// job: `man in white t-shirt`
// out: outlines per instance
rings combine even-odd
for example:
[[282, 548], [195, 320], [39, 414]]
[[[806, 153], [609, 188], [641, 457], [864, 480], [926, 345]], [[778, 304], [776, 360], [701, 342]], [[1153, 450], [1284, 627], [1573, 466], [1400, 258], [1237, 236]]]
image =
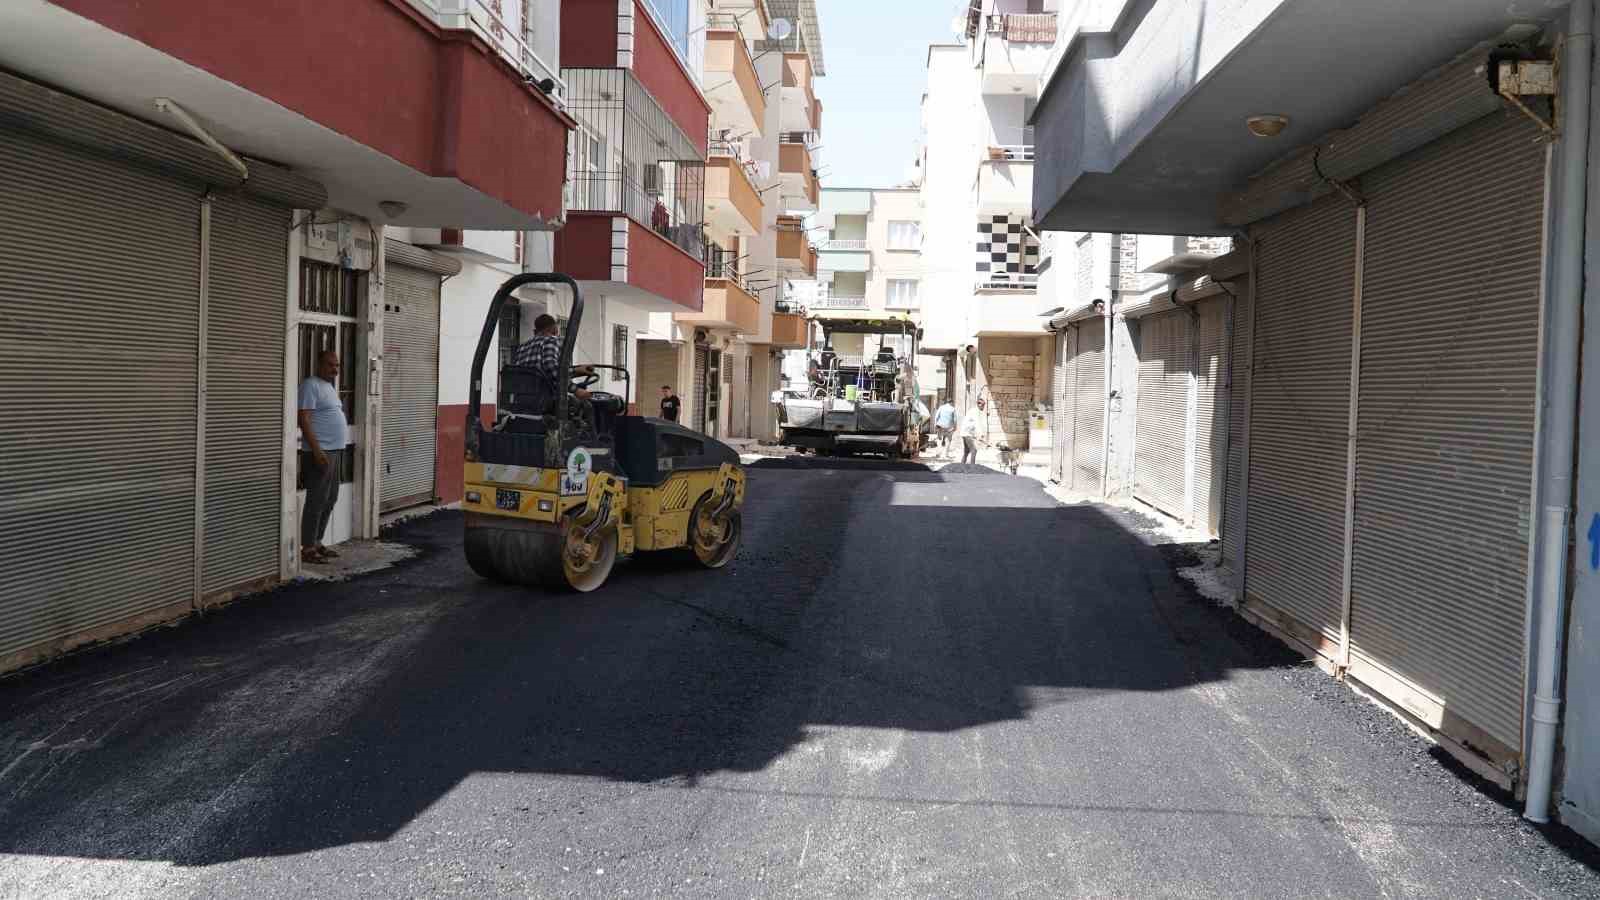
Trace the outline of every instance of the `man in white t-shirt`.
[[963, 450], [962, 463], [971, 462], [977, 464], [977, 442], [984, 416], [985, 400], [979, 398], [974, 407], [970, 408], [963, 419], [960, 430], [963, 443]]
[[298, 391], [298, 420], [302, 438], [300, 464], [306, 495], [301, 522], [301, 554], [303, 562], [320, 563], [340, 554], [322, 545], [322, 539], [337, 500], [343, 461], [348, 443], [348, 425], [335, 383], [340, 367], [338, 356], [331, 349], [318, 355], [315, 374], [301, 382]]

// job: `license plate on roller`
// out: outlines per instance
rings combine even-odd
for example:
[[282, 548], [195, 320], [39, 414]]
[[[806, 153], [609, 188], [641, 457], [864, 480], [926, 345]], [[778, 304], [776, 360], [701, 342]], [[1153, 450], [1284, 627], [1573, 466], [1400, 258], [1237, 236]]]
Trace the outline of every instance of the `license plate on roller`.
[[516, 511], [520, 511], [521, 499], [520, 492], [513, 490], [496, 490], [496, 507], [501, 510]]

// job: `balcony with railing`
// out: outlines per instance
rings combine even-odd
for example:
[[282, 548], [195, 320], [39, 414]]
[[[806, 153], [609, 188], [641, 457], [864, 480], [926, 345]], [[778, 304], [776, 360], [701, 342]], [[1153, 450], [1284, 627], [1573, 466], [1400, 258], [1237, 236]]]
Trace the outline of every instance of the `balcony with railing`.
[[785, 131], [812, 131], [818, 129], [819, 123], [816, 118], [819, 107], [815, 96], [810, 56], [805, 53], [783, 53], [780, 128]]
[[997, 142], [989, 146], [980, 160], [976, 188], [980, 215], [1031, 211], [1035, 151], [1032, 128], [1022, 128], [1003, 130], [996, 135]]
[[818, 253], [811, 245], [804, 224], [798, 219], [786, 217], [779, 219], [776, 228], [777, 257], [779, 269], [792, 277], [815, 277], [817, 271]]
[[624, 214], [698, 260], [702, 254], [707, 168], [697, 147], [629, 69], [573, 68], [563, 70], [569, 89], [569, 111], [583, 127], [574, 133], [568, 159], [569, 211]]
[[806, 347], [806, 334], [807, 328], [804, 311], [798, 304], [780, 301], [775, 308], [772, 319], [771, 342], [772, 346], [782, 349], [796, 349]]
[[705, 278], [702, 309], [695, 313], [678, 313], [675, 317], [679, 323], [694, 326], [731, 329], [744, 334], [757, 334], [760, 329], [761, 303], [745, 276], [734, 253], [712, 244], [708, 244], [705, 259]]
[[767, 100], [745, 37], [738, 28], [738, 20], [730, 14], [718, 13], [709, 18], [705, 54], [704, 94], [713, 107], [713, 126], [743, 134], [759, 134], [765, 131]]
[[863, 295], [837, 295], [830, 292], [824, 292], [811, 306], [816, 309], [835, 310], [864, 310], [868, 308], [867, 298]]
[[980, 293], [1037, 293], [1039, 278], [1038, 273], [1006, 273], [992, 272], [979, 274], [975, 283], [975, 290]]
[[[779, 170], [783, 185], [782, 189], [785, 206], [792, 210], [816, 210], [819, 198], [819, 187], [809, 143], [799, 140], [783, 140], [779, 147]], [[785, 138], [803, 136], [785, 134]]]
[[737, 152], [737, 146], [713, 142], [706, 169], [705, 215], [707, 228], [721, 235], [755, 235], [762, 230], [764, 204], [761, 196], [750, 175], [750, 167]]
[[566, 85], [559, 72], [544, 61], [533, 47], [535, 23], [524, 20], [525, 4], [492, 4], [486, 0], [406, 0], [407, 4], [440, 29], [467, 31], [481, 39], [530, 83], [538, 85], [548, 81], [550, 86], [545, 92], [559, 103], [563, 102], [566, 92]]
[[1032, 97], [1037, 93], [1037, 78], [1045, 70], [1057, 33], [1057, 13], [1015, 13], [1003, 12], [985, 17], [983, 35], [974, 38], [982, 41], [983, 91], [988, 94], [1024, 93]]

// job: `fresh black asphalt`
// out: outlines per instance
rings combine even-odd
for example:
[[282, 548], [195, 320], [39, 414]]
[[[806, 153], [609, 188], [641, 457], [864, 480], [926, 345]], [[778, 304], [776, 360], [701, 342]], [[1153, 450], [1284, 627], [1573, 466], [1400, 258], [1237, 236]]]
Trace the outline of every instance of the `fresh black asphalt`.
[[556, 596], [488, 583], [470, 573], [459, 554], [460, 517], [447, 512], [399, 527], [393, 536], [423, 551], [399, 567], [346, 583], [299, 584], [0, 681], [0, 897], [570, 896], [1497, 897], [1600, 896], [1592, 855], [1518, 822], [1513, 805], [1442, 759], [1393, 721], [1229, 614], [1187, 594], [1127, 513], [1099, 506], [1062, 506], [1024, 477], [796, 459], [751, 466], [743, 548], [730, 568], [711, 573], [673, 561], [629, 561], [597, 595]]

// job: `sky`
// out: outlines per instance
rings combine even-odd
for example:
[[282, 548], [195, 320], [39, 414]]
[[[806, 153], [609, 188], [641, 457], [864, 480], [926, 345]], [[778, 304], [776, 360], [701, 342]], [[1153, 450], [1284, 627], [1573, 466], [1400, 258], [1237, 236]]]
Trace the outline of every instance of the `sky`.
[[926, 56], [929, 43], [950, 43], [956, 38], [951, 26], [958, 5], [947, 0], [816, 0], [827, 75], [817, 79], [815, 90], [823, 106], [821, 141], [822, 184], [826, 187], [890, 187], [907, 179], [921, 129], [920, 99], [926, 84]]

